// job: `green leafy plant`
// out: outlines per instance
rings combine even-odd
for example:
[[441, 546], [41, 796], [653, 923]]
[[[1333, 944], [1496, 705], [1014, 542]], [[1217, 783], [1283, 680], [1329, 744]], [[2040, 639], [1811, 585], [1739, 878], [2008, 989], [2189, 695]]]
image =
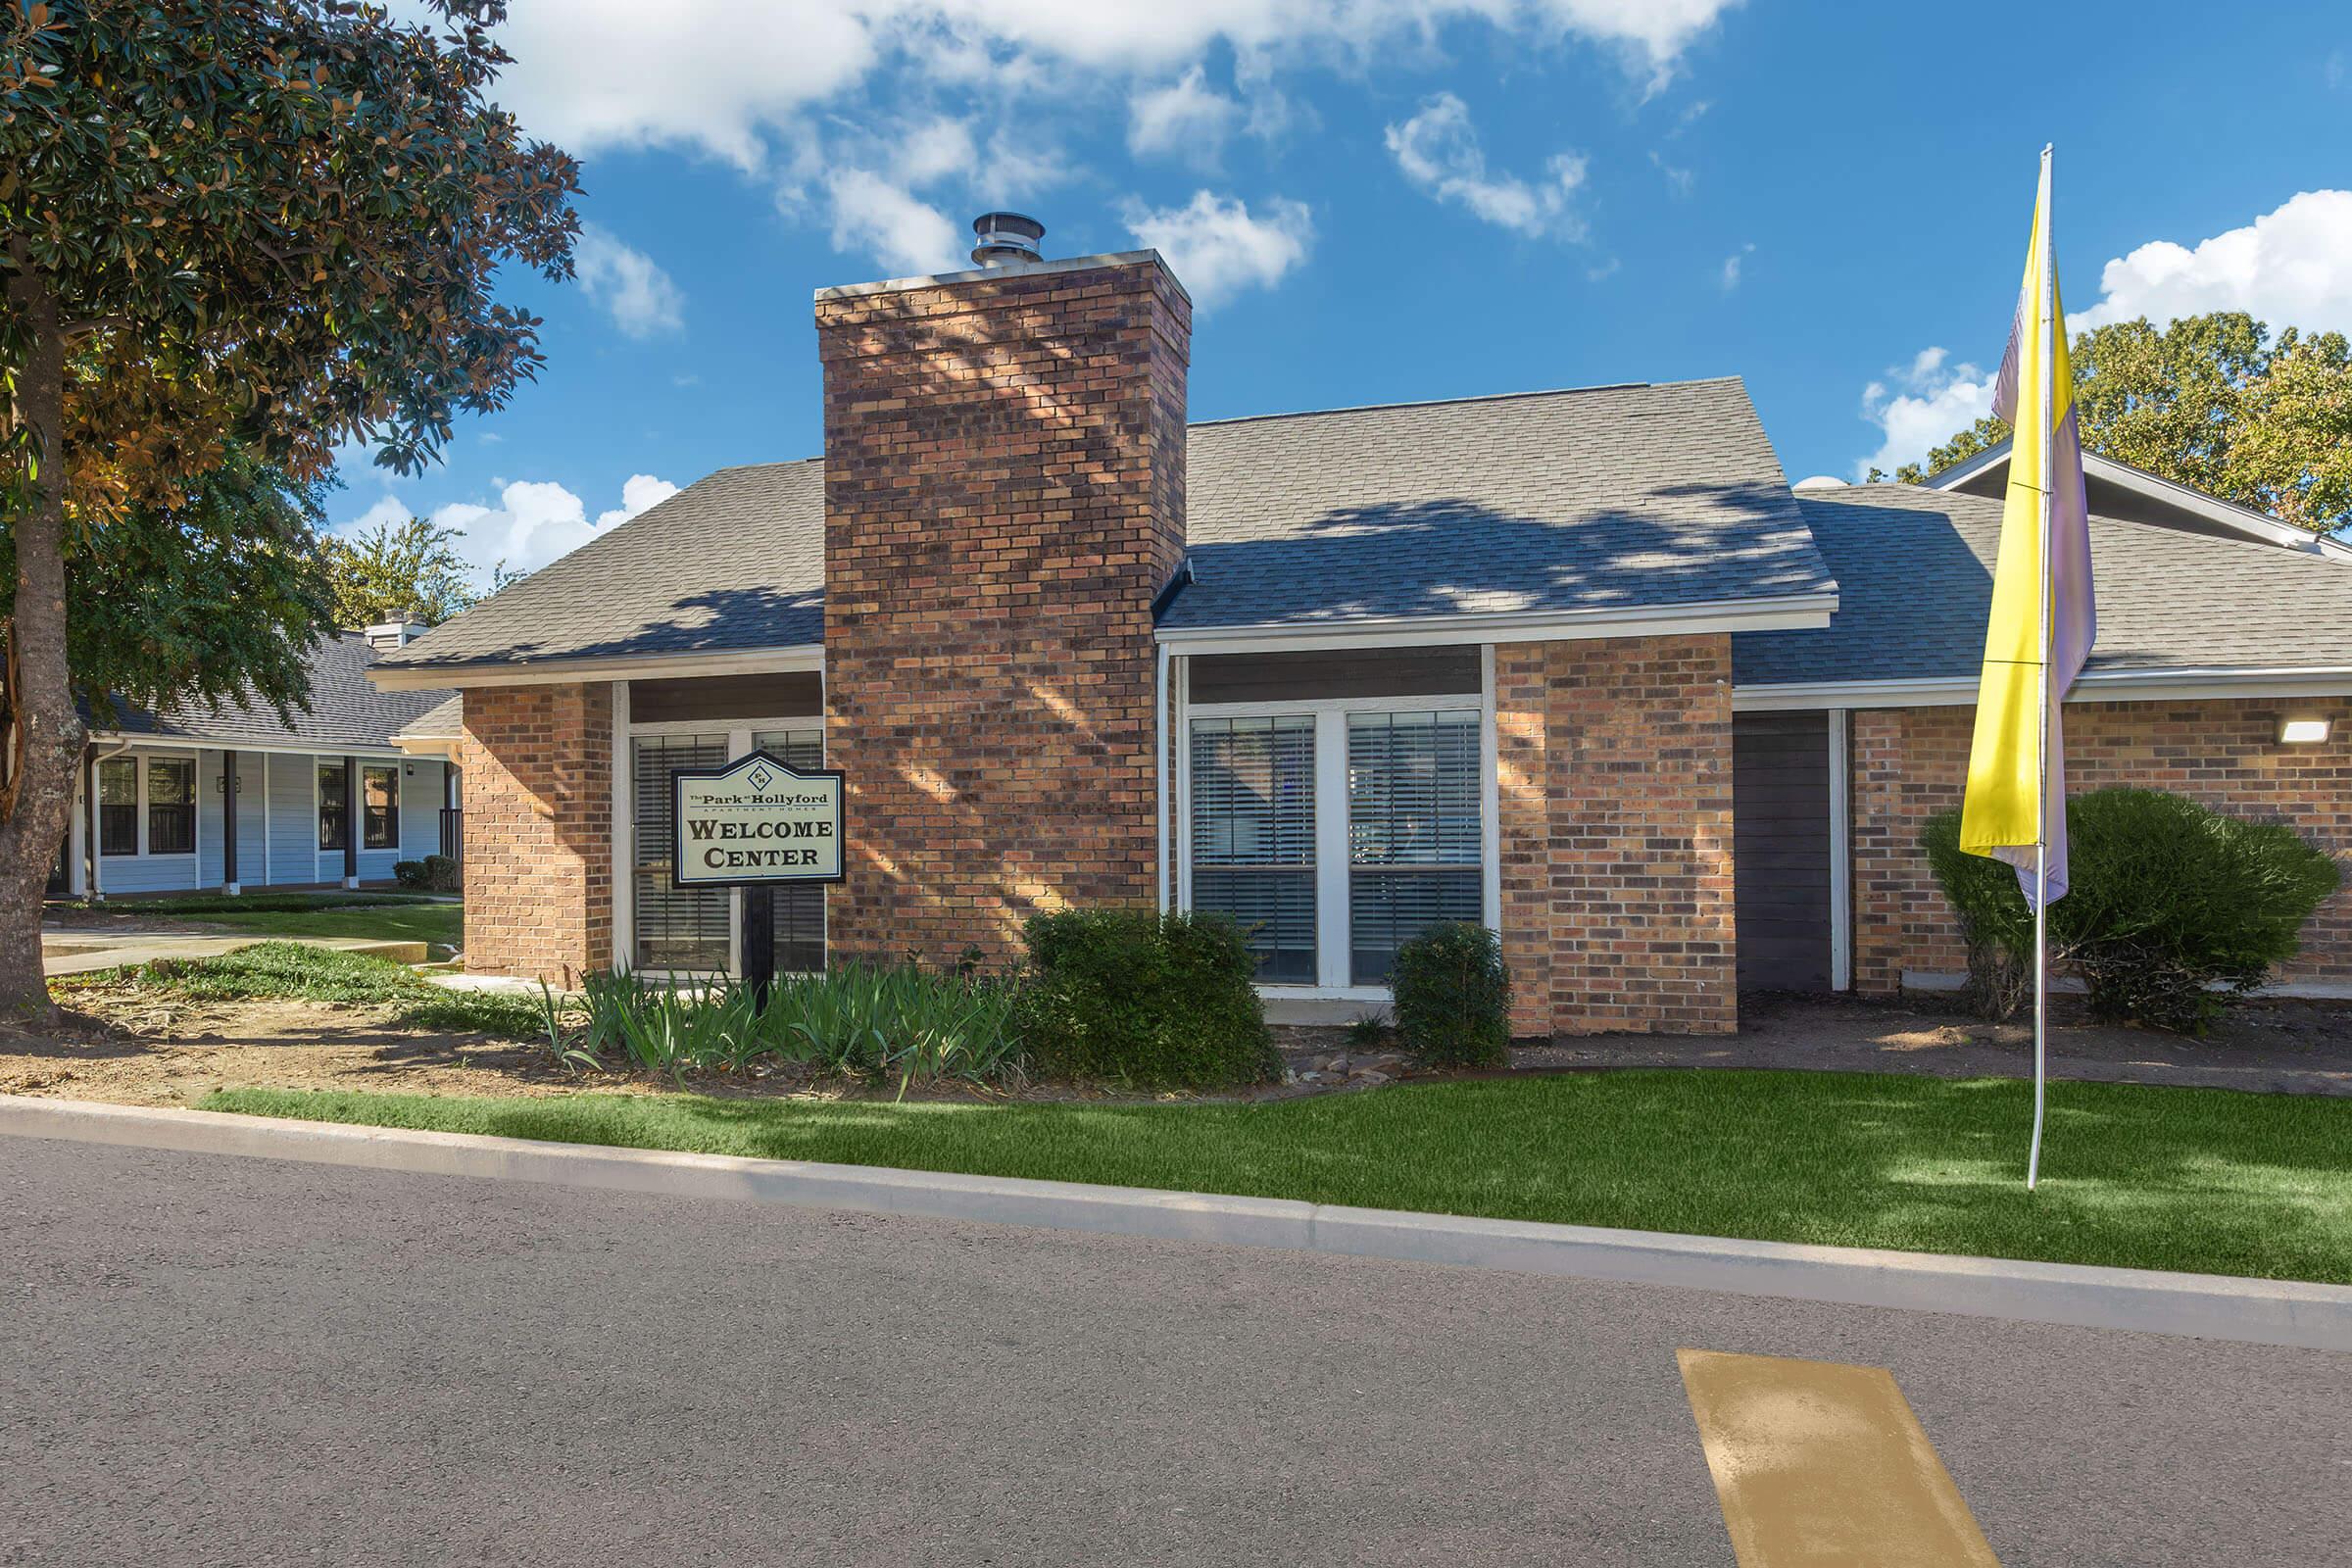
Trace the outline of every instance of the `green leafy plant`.
[[393, 869], [395, 880], [402, 888], [422, 891], [427, 885], [427, 869], [424, 861], [417, 859], [404, 859], [394, 862]]
[[[2083, 979], [2093, 1016], [2186, 1033], [2203, 1033], [2225, 1006], [2260, 984], [2272, 967], [2294, 955], [2307, 919], [2342, 883], [2339, 864], [2284, 824], [2242, 820], [2167, 792], [2118, 787], [2076, 797], [2068, 803], [2071, 892], [2048, 906], [2052, 962]], [[1921, 834], [1928, 859], [1972, 943], [1995, 948], [2031, 981], [2034, 920], [2010, 866], [1959, 849], [1959, 812], [1932, 817]]]
[[540, 984], [539, 1015], [549, 1054], [553, 1061], [577, 1071], [598, 1071], [602, 1068], [595, 1055], [577, 1043], [564, 1025], [569, 1009], [565, 999], [542, 980]]
[[1399, 947], [1391, 970], [1396, 1027], [1407, 1047], [1433, 1065], [1501, 1066], [1508, 1058], [1510, 979], [1496, 933], [1466, 921], [1436, 924]]
[[764, 1008], [758, 1006], [751, 989], [720, 976], [674, 986], [620, 972], [591, 975], [582, 987], [584, 1024], [575, 1047], [591, 1058], [613, 1054], [637, 1068], [681, 1078], [688, 1072], [741, 1071], [767, 1057], [876, 1082], [897, 1081], [902, 1094], [912, 1084], [952, 1079], [980, 1083], [1014, 1081], [1022, 1074], [1021, 1050], [1009, 1026], [1013, 989], [1005, 982], [923, 971], [912, 967], [852, 964], [821, 974], [783, 977], [774, 982]]
[[451, 857], [434, 854], [425, 857], [422, 865], [424, 888], [434, 892], [457, 892], [461, 885], [460, 862]]
[[1376, 1051], [1387, 1044], [1392, 1034], [1391, 1025], [1386, 1017], [1376, 1012], [1365, 1012], [1352, 1019], [1347, 1027], [1346, 1033], [1348, 1046], [1352, 1051], [1365, 1052]]
[[1041, 1075], [1152, 1087], [1208, 1088], [1269, 1081], [1281, 1069], [1253, 984], [1254, 963], [1241, 930], [1225, 916], [1113, 907], [1034, 914], [1025, 926], [1028, 964], [1015, 1008], [1018, 1029]]

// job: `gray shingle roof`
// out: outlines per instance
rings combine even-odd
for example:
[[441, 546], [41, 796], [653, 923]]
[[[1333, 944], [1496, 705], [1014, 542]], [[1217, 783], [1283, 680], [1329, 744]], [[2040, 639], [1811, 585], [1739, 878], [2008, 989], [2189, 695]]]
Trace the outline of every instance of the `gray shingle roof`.
[[[1734, 680], [1743, 686], [1824, 681], [1911, 680], [1975, 676], [1979, 671], [2002, 510], [1996, 499], [1885, 483], [1798, 497], [1820, 551], [1840, 586], [1840, 608], [1827, 630], [1741, 633], [1734, 636]], [[2099, 631], [2089, 669], [2352, 667], [2352, 564], [2277, 546], [2189, 533], [2153, 524], [2093, 516], [2090, 530]]]
[[729, 652], [817, 643], [822, 637], [822, 472], [818, 461], [722, 468], [386, 657], [387, 665], [424, 665]]
[[309, 653], [311, 711], [296, 710], [290, 729], [267, 704], [224, 703], [217, 711], [199, 703], [182, 703], [156, 713], [122, 703], [112, 723], [93, 716], [94, 725], [108, 732], [215, 745], [310, 743], [325, 748], [355, 745], [382, 750], [407, 722], [454, 697], [450, 690], [381, 691], [366, 678], [366, 671], [382, 657], [361, 634], [343, 633], [323, 637]]
[[455, 739], [463, 734], [463, 695], [452, 691], [442, 701], [400, 726], [395, 733], [402, 737], [420, 739]]
[[[1161, 623], [1187, 629], [1462, 613], [1600, 609], [1811, 594], [1832, 587], [1740, 381], [1730, 379], [1624, 386], [1220, 421], [1192, 426], [1188, 454], [1188, 536], [1198, 578], [1176, 595]], [[733, 651], [812, 643], [822, 639], [822, 480], [819, 461], [722, 469], [423, 637], [387, 661], [400, 666]]]
[[1813, 594], [1833, 588], [1740, 381], [1728, 379], [1624, 386], [1238, 420], [1195, 426], [1189, 456], [1188, 537], [1197, 579], [1176, 597], [1161, 624], [1186, 629], [1446, 614], [1592, 610]]

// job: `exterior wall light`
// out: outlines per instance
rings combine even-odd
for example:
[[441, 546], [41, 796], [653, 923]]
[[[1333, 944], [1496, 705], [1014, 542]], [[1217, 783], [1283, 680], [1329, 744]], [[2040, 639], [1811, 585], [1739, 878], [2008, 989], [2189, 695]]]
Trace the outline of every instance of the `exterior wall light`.
[[2304, 745], [2325, 743], [2329, 737], [2331, 726], [2330, 720], [2325, 717], [2288, 715], [2280, 719], [2278, 738], [2281, 744]]

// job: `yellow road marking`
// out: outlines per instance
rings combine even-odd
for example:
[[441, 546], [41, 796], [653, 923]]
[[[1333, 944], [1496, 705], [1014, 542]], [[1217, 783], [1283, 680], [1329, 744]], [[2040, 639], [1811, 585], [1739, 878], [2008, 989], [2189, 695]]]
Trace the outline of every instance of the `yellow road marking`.
[[1883, 1368], [1683, 1349], [1677, 1354], [1726, 1523], [1740, 1568], [1999, 1568], [1989, 1546], [1891, 1375]]

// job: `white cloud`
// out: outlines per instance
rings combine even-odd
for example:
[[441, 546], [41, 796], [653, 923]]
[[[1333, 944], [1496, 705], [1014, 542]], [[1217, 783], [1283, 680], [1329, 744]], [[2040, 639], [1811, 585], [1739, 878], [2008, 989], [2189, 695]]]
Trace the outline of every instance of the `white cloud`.
[[1649, 154], [1650, 161], [1664, 177], [1672, 193], [1678, 197], [1687, 197], [1691, 193], [1695, 179], [1694, 171], [1689, 168], [1675, 166], [1667, 162], [1660, 152], [1653, 150]]
[[[503, 483], [496, 506], [474, 503], [450, 503], [430, 514], [432, 522], [462, 532], [461, 551], [485, 586], [493, 567], [503, 563], [509, 569], [535, 570], [676, 493], [679, 486], [642, 472], [625, 480], [618, 506], [601, 511], [592, 519], [581, 497], [558, 482], [522, 481]], [[380, 523], [407, 521], [413, 512], [397, 495], [387, 492], [360, 515], [333, 531], [348, 536]]]
[[1729, 293], [1737, 289], [1741, 282], [1744, 258], [1754, 252], [1756, 247], [1751, 241], [1725, 259], [1721, 266], [1719, 277], [1720, 286], [1724, 292]]
[[1131, 98], [1127, 147], [1138, 157], [1175, 156], [1203, 169], [1216, 167], [1224, 143], [1244, 115], [1239, 101], [1207, 85], [1203, 70], [1196, 64], [1174, 81], [1158, 87], [1139, 91]]
[[1875, 380], [1865, 388], [1861, 405], [1864, 417], [1879, 425], [1883, 439], [1878, 451], [1855, 464], [1855, 477], [1862, 478], [1873, 466], [1890, 472], [1903, 464], [1923, 461], [1931, 449], [1991, 412], [1995, 376], [1968, 364], [1949, 365], [1946, 350], [1933, 346], [1917, 354], [1910, 366], [1886, 372], [1893, 385]]
[[1407, 181], [1439, 201], [1456, 203], [1484, 220], [1531, 236], [1548, 234], [1579, 241], [1585, 236], [1585, 223], [1570, 200], [1585, 182], [1586, 160], [1565, 152], [1550, 159], [1544, 178], [1531, 181], [1511, 174], [1491, 174], [1466, 104], [1451, 92], [1442, 92], [1426, 100], [1415, 117], [1386, 128], [1385, 141]]
[[587, 296], [606, 309], [624, 335], [641, 339], [681, 328], [683, 295], [665, 271], [644, 253], [625, 244], [599, 225], [585, 224], [573, 250], [577, 278]]
[[1266, 201], [1256, 217], [1240, 198], [1216, 196], [1203, 188], [1181, 208], [1153, 210], [1131, 198], [1126, 209], [1126, 223], [1140, 244], [1160, 251], [1200, 308], [1207, 309], [1247, 287], [1271, 287], [1306, 258], [1313, 239], [1312, 216], [1302, 203], [1279, 197]]
[[2311, 330], [2352, 330], [2352, 190], [2303, 191], [2249, 224], [2203, 240], [2191, 249], [2170, 241], [2152, 241], [2107, 263], [2100, 277], [2104, 298], [2087, 310], [2069, 314], [2069, 326], [2076, 330], [2144, 317], [2160, 326], [2180, 318], [2220, 311], [2244, 311], [2278, 328], [2292, 325]]
[[832, 242], [837, 250], [868, 252], [897, 275], [927, 275], [969, 267], [968, 246], [958, 225], [904, 186], [871, 172], [846, 169], [826, 180], [832, 208]]
[[1185, 70], [1218, 49], [1267, 65], [1332, 60], [1362, 65], [1388, 46], [1419, 49], [1451, 26], [1484, 24], [1536, 44], [1577, 39], [1621, 54], [1629, 71], [1654, 87], [1672, 74], [1683, 52], [1738, 0], [1160, 0], [1121, 4], [1077, 0], [779, 0], [756, 6], [735, 0], [515, 0], [501, 39], [516, 59], [500, 82], [499, 97], [530, 130], [581, 154], [615, 147], [662, 145], [695, 150], [754, 172], [768, 166], [772, 136], [856, 94], [887, 71], [904, 70], [935, 84], [1076, 90], [1079, 76], [1159, 78]]

